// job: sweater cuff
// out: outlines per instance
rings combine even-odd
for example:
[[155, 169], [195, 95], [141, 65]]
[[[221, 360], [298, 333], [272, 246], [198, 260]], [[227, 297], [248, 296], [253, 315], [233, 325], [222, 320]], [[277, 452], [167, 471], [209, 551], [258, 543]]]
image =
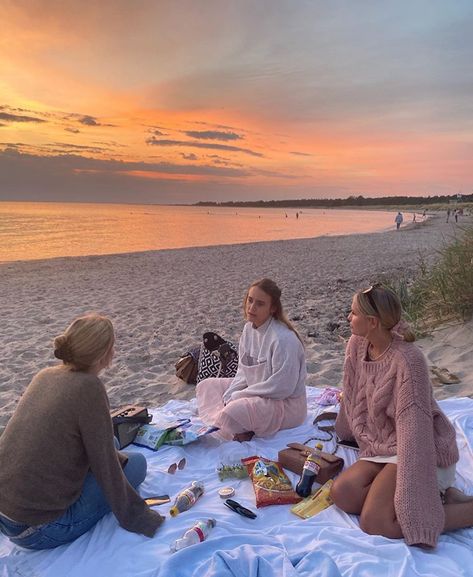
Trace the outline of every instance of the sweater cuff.
[[427, 545], [431, 547], [436, 547], [440, 531], [435, 529], [410, 528], [403, 530], [405, 542], [409, 546], [418, 544]]

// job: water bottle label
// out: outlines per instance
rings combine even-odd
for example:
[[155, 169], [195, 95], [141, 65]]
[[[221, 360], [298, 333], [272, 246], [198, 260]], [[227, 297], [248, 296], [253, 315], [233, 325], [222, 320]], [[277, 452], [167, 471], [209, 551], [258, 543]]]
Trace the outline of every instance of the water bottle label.
[[195, 500], [195, 495], [190, 490], [186, 489], [181, 494], [182, 497], [188, 500], [189, 505], [190, 505], [194, 504]]
[[320, 466], [317, 462], [310, 460], [306, 460], [304, 464], [303, 469], [311, 472], [315, 474], [316, 475], [318, 474], [320, 470]]
[[193, 529], [198, 536], [200, 541], [201, 542], [205, 540], [205, 535], [201, 528], [197, 525], [193, 527]]

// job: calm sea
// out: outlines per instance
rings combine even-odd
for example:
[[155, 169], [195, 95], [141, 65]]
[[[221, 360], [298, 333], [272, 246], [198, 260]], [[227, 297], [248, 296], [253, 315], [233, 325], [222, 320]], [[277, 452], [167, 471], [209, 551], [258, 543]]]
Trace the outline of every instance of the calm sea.
[[152, 250], [314, 237], [324, 235], [335, 235], [381, 231], [393, 226], [394, 214], [389, 212], [349, 210], [290, 209], [216, 208], [181, 206], [50, 203], [28, 203], [0, 202], [0, 262], [61, 257], [122, 253]]

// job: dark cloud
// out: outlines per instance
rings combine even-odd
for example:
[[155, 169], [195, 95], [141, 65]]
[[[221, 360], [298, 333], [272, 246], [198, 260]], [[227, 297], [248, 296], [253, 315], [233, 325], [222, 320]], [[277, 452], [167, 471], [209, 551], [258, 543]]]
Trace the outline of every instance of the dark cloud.
[[309, 157], [313, 156], [312, 154], [301, 152], [296, 151], [292, 151], [289, 153], [296, 156], [300, 156]]
[[236, 133], [232, 132], [213, 131], [207, 130], [209, 131], [186, 131], [185, 134], [190, 137], [200, 139], [217, 140], [228, 141], [239, 140], [243, 138]]
[[51, 145], [47, 145], [46, 148], [51, 147], [56, 147], [53, 149], [57, 152], [62, 152], [72, 150], [94, 152], [103, 152], [110, 149], [103, 147], [92, 146], [88, 145], [79, 145], [68, 143], [55, 142]]
[[14, 114], [4, 112], [0, 112], [0, 120], [11, 122], [25, 122], [42, 123], [46, 122], [45, 120], [38, 118], [30, 116]]
[[230, 166], [239, 167], [243, 166], [242, 164], [233, 162], [229, 159], [222, 157], [218, 155], [207, 155], [209, 156], [207, 157], [212, 159], [213, 164], [217, 165]]
[[248, 170], [232, 168], [221, 168], [210, 165], [194, 165], [163, 162], [155, 163], [100, 159], [86, 157], [74, 154], [66, 154], [42, 156], [19, 152], [17, 149], [9, 148], [0, 153], [0, 159], [14, 160], [18, 163], [22, 162], [24, 166], [47, 167], [54, 172], [64, 172], [72, 176], [77, 171], [115, 172], [119, 173], [128, 172], [158, 172], [171, 174], [216, 176], [233, 177], [249, 176], [250, 172]]
[[240, 152], [257, 157], [263, 157], [263, 154], [253, 151], [252, 150], [234, 146], [219, 144], [195, 142], [191, 141], [165, 140], [160, 140], [153, 137], [146, 140], [147, 145], [160, 146], [179, 146], [200, 148], [209, 149], [224, 150], [234, 152]]
[[234, 127], [226, 125], [218, 124], [211, 123], [203, 121], [197, 121], [193, 124], [208, 126], [212, 126], [213, 129], [217, 128], [222, 129], [226, 131], [233, 131], [238, 129]]
[[10, 142], [0, 142], [0, 146], [3, 146], [7, 148], [15, 148], [19, 147], [26, 146], [26, 144], [21, 142], [16, 143]]
[[98, 126], [100, 125], [95, 118], [89, 115], [86, 115], [84, 116], [78, 120], [81, 124], [88, 126]]
[[193, 153], [187, 154], [185, 153], [181, 153], [182, 158], [183, 158], [186, 160], [197, 160], [198, 156]]

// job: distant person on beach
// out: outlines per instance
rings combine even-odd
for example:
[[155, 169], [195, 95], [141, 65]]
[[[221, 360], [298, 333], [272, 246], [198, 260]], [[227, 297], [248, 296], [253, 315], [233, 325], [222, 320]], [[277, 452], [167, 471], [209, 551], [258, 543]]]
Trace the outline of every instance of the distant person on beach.
[[451, 212], [450, 208], [447, 209], [446, 223], [450, 222], [449, 221], [450, 216]]
[[305, 383], [306, 367], [304, 348], [298, 334], [284, 313], [281, 302], [281, 291], [274, 281], [264, 278], [250, 285], [244, 299], [243, 310], [247, 320], [239, 344], [239, 365], [235, 378], [210, 378], [202, 381], [197, 385], [196, 393], [199, 415], [207, 423], [219, 427], [221, 435], [226, 439], [240, 441], [250, 440], [253, 436], [262, 437], [270, 436], [282, 429], [293, 428], [303, 423], [307, 414], [307, 407]]
[[114, 332], [112, 323], [108, 318], [93, 314], [78, 318], [54, 342], [54, 355], [64, 363], [43, 369], [31, 381], [0, 439], [0, 531], [15, 544], [28, 549], [50, 549], [73, 541], [93, 527], [103, 516], [112, 511], [120, 524], [126, 530], [152, 537], [165, 518], [151, 510], [135, 489], [146, 477], [146, 459], [138, 452], [118, 452], [115, 445], [108, 397], [104, 386], [98, 376], [112, 361], [114, 350]]
[[454, 213], [455, 222], [458, 223], [459, 210], [455, 208]]
[[398, 212], [395, 218], [396, 228], [398, 230], [399, 230], [401, 225], [403, 221], [403, 216], [401, 212]]
[[346, 513], [360, 515], [360, 528], [367, 533], [395, 539], [404, 538], [407, 544], [428, 548], [435, 547], [440, 533], [473, 526], [473, 498], [452, 487], [455, 479], [455, 466], [459, 458], [454, 428], [434, 399], [427, 364], [422, 351], [413, 343], [415, 337], [408, 325], [401, 320], [401, 306], [399, 298], [393, 291], [379, 284], [355, 293], [348, 318], [352, 334], [346, 347], [342, 401], [335, 428], [338, 436], [344, 440], [356, 440], [360, 449], [358, 461], [341, 473], [332, 486], [331, 496], [335, 504]]

